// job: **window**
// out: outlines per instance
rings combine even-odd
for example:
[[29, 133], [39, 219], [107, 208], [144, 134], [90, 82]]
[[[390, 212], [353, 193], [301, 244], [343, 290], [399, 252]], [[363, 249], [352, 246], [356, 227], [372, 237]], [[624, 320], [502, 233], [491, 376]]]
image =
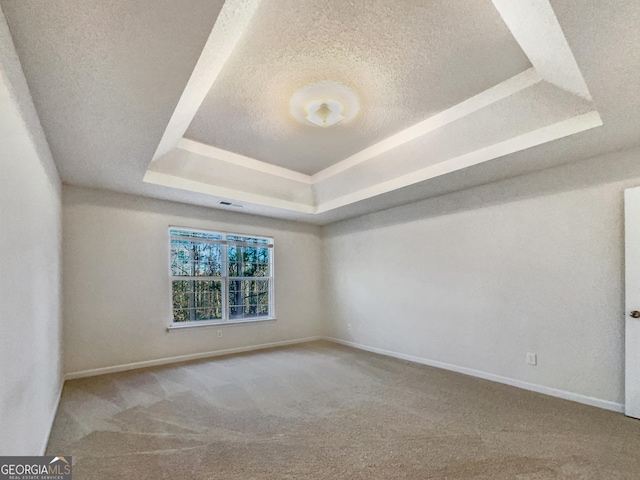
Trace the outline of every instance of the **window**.
[[173, 312], [173, 327], [195, 325], [215, 324], [230, 322], [271, 319], [274, 315], [273, 302], [273, 242], [271, 238], [257, 237], [179, 228], [170, 228], [170, 260]]

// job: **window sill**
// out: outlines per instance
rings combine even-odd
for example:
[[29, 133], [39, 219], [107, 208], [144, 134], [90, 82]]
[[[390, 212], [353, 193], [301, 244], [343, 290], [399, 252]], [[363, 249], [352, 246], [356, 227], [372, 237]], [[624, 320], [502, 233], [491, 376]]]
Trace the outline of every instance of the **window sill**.
[[173, 323], [167, 326], [167, 330], [168, 332], [198, 327], [217, 326], [227, 326], [242, 325], [252, 323], [259, 323], [263, 322], [276, 321], [276, 317], [264, 317], [262, 318], [255, 318], [239, 320], [219, 321], [199, 321], [187, 322]]

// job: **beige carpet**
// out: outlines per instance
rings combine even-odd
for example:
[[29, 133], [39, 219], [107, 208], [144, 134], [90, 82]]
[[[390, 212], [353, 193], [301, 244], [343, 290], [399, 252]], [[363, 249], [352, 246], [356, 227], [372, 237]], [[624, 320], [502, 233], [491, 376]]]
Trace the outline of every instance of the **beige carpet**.
[[640, 479], [640, 423], [618, 414], [450, 372], [384, 357], [324, 342], [317, 342], [298, 346], [70, 381], [66, 383], [48, 449], [48, 455], [73, 455], [75, 479], [397, 479], [592, 479], [597, 480]]

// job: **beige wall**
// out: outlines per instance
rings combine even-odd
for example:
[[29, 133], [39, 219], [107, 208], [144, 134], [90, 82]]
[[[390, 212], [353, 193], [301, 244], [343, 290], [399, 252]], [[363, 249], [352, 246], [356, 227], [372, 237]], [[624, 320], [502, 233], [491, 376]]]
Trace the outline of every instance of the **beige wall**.
[[[228, 212], [84, 188], [65, 186], [63, 190], [64, 220], [63, 262], [64, 266], [65, 371], [70, 374], [93, 369], [255, 345], [312, 337], [320, 334], [321, 300], [320, 296], [321, 240], [319, 227]], [[262, 322], [232, 326], [192, 328], [169, 332], [165, 329], [171, 320], [170, 282], [168, 271], [169, 248], [168, 229], [170, 225], [270, 236], [274, 238], [276, 322]], [[216, 337], [221, 328], [223, 332], [223, 338]]]
[[[640, 184], [640, 148], [450, 194], [324, 227], [318, 227], [70, 186], [63, 188], [64, 234], [65, 371], [70, 374], [93, 369], [308, 337], [321, 334], [477, 375], [618, 410], [623, 398], [623, 189]], [[277, 322], [223, 327], [224, 337], [216, 337], [217, 326], [166, 333], [170, 317], [167, 226], [180, 225], [217, 230], [274, 236], [276, 245], [276, 296]], [[526, 352], [538, 354], [538, 366], [526, 365]]]
[[61, 206], [60, 199], [60, 182], [34, 107], [3, 15], [0, 10], [0, 332], [0, 455], [41, 455], [44, 451], [58, 400], [62, 381], [60, 341], [61, 336], [60, 291]]
[[[623, 402], [624, 332], [624, 300], [623, 188], [640, 185], [640, 150], [636, 149], [435, 198], [324, 227], [325, 272], [324, 285], [329, 311], [327, 315], [329, 334], [339, 339], [418, 358], [451, 368], [615, 409]], [[525, 360], [527, 352], [538, 353], [538, 366], [528, 366]]]

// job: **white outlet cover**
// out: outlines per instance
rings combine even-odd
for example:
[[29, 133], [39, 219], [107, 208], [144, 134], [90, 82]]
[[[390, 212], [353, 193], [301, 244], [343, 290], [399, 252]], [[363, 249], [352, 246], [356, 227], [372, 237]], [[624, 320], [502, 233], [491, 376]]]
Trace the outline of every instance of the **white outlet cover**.
[[527, 353], [527, 363], [534, 366], [537, 365], [537, 354], [533, 353]]

